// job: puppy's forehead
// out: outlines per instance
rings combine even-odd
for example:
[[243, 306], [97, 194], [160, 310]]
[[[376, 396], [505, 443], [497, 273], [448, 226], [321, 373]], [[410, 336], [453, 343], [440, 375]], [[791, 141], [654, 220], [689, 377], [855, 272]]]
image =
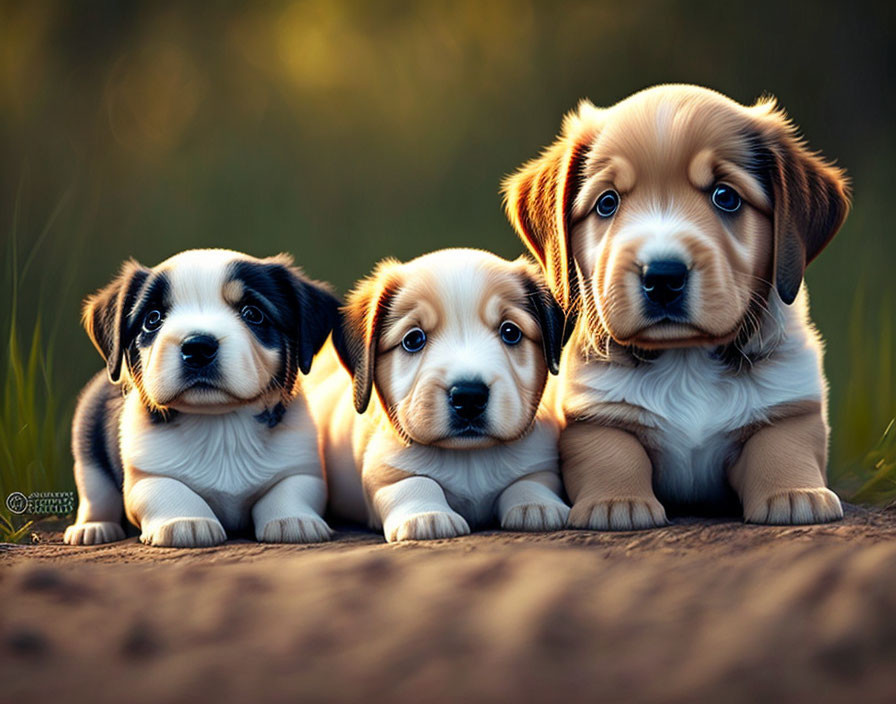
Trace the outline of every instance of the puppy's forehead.
[[155, 270], [164, 273], [168, 279], [171, 302], [204, 302], [209, 303], [224, 300], [230, 301], [239, 292], [234, 291], [229, 272], [233, 263], [237, 261], [251, 261], [252, 258], [234, 251], [219, 249], [205, 249], [201, 250], [189, 250], [176, 255], [158, 265]]
[[455, 316], [468, 319], [488, 315], [488, 308], [498, 302], [518, 305], [524, 301], [526, 291], [518, 269], [513, 264], [494, 255], [476, 250], [456, 249], [445, 250], [420, 257], [405, 265], [404, 283], [396, 294], [393, 304], [393, 313], [398, 316], [410, 313], [417, 307], [424, 305], [434, 309], [440, 317], [449, 318]]
[[685, 86], [665, 86], [638, 93], [610, 108], [604, 114], [603, 127], [593, 145], [586, 168], [595, 173], [613, 156], [622, 156], [643, 177], [670, 170], [681, 171], [700, 151], [713, 150], [719, 158], [738, 162], [750, 159], [750, 146], [748, 136], [750, 125], [749, 109], [722, 95], [709, 90]]

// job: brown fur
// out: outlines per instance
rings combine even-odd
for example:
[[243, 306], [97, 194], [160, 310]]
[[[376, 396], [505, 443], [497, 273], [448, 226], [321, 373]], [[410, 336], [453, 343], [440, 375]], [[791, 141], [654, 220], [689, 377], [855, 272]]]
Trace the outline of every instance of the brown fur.
[[[849, 184], [843, 171], [809, 149], [786, 114], [769, 98], [745, 107], [719, 94], [691, 86], [662, 86], [642, 92], [606, 110], [585, 102], [565, 118], [560, 135], [542, 155], [524, 165], [503, 183], [507, 218], [544, 268], [551, 289], [569, 316], [581, 318], [573, 338], [573, 366], [583, 370], [589, 364], [619, 364], [633, 368], [671, 348], [705, 347], [737, 373], [773, 351], [761, 337], [773, 286], [783, 304], [794, 303], [806, 268], [841, 227], [849, 208]], [[570, 523], [580, 527], [638, 527], [661, 522], [651, 484], [649, 410], [594, 398], [586, 405], [579, 391], [573, 408], [566, 408], [569, 425], [560, 438], [562, 470], [573, 505]], [[822, 402], [811, 400], [770, 409], [766, 420], [742, 429], [743, 451], [731, 473], [731, 484], [742, 497], [747, 520], [771, 521], [836, 515], [823, 488], [827, 433]], [[671, 206], [677, 217], [700, 234], [675, 233], [698, 284], [692, 285], [688, 323], [653, 322], [642, 313], [639, 251], [655, 242], [648, 224], [642, 237], [638, 230], [654, 210]], [[736, 217], [727, 217], [712, 206], [709, 195], [716, 184], [732, 186], [744, 202]], [[620, 193], [620, 207], [612, 217], [602, 218], [593, 211], [598, 197], [609, 188]], [[630, 509], [628, 522], [611, 518], [620, 501]], [[784, 496], [796, 501], [789, 515], [776, 505]], [[805, 499], [807, 487], [821, 492]], [[592, 469], [599, 456], [600, 472]]]

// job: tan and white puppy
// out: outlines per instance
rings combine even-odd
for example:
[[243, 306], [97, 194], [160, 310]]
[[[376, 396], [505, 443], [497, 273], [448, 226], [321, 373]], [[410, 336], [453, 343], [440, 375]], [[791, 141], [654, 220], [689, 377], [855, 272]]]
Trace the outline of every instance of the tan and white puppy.
[[284, 254], [267, 260], [220, 249], [184, 251], [151, 269], [129, 260], [114, 281], [86, 301], [82, 322], [107, 364], [107, 371], [96, 376], [80, 395], [73, 426], [74, 469], [80, 500], [76, 523], [65, 531], [66, 544], [96, 544], [124, 538], [122, 512], [141, 529], [141, 541], [158, 546], [199, 547], [222, 543], [228, 531], [252, 530], [259, 541], [300, 542], [328, 540], [331, 531], [322, 518], [326, 495], [313, 423], [299, 383], [337, 321], [339, 302], [326, 288], [305, 278]]
[[777, 524], [822, 522], [841, 518], [841, 505], [825, 482], [828, 431], [821, 342], [809, 320], [807, 295], [801, 288], [805, 267], [839, 230], [850, 205], [845, 173], [809, 150], [791, 122], [770, 98], [745, 107], [714, 91], [693, 86], [667, 85], [646, 89], [605, 110], [585, 101], [565, 119], [561, 134], [542, 156], [528, 163], [505, 181], [506, 211], [513, 225], [543, 266], [553, 292], [569, 315], [579, 317], [561, 376], [566, 426], [560, 440], [563, 478], [573, 505], [568, 524], [576, 528], [627, 529], [665, 524], [665, 507], [717, 509], [739, 499], [746, 521]]
[[496, 519], [506, 529], [539, 531], [563, 528], [569, 509], [562, 499], [557, 454], [558, 414], [542, 399], [549, 371], [556, 374], [561, 350], [562, 314], [546, 289], [537, 266], [522, 258], [511, 262], [477, 249], [452, 249], [433, 252], [406, 263], [386, 259], [348, 297], [341, 337], [334, 335], [336, 347], [353, 380], [340, 368], [334, 348], [328, 344], [309, 378], [308, 399], [318, 424], [333, 514], [342, 518], [382, 528], [388, 541], [455, 537]]

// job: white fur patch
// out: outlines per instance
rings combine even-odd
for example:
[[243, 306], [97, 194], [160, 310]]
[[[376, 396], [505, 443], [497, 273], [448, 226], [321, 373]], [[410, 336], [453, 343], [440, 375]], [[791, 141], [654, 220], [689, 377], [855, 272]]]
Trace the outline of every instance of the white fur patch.
[[517, 479], [536, 472], [545, 471], [556, 472], [558, 467], [557, 440], [559, 429], [551, 419], [541, 418], [526, 436], [514, 442], [476, 449], [448, 449], [431, 446], [412, 445], [381, 456], [376, 437], [368, 451], [383, 458], [392, 467], [412, 474], [431, 478], [441, 486], [451, 507], [473, 525], [488, 523], [494, 516], [496, 501], [501, 492]]
[[242, 407], [227, 414], [180, 414], [168, 423], [150, 424], [136, 394], [131, 394], [127, 401], [122, 420], [122, 451], [125, 467], [134, 467], [145, 473], [177, 479], [204, 499], [228, 530], [244, 528], [249, 524], [251, 506], [266, 490], [286, 476], [297, 474], [321, 476], [322, 472], [312, 423], [303, 398], [299, 397], [293, 400], [279, 425], [272, 429], [254, 417], [264, 409], [260, 404]]
[[655, 360], [632, 367], [597, 362], [580, 366], [565, 375], [564, 408], [569, 416], [586, 415], [593, 401], [626, 403], [644, 410], [640, 421], [652, 431], [651, 445], [654, 464], [654, 485], [659, 499], [683, 502], [712, 501], [721, 498], [728, 490], [726, 469], [740, 448], [737, 430], [766, 419], [769, 410], [781, 404], [808, 400], [823, 401], [826, 391], [821, 368], [821, 345], [816, 333], [808, 324], [805, 295], [801, 296], [793, 306], [785, 306], [773, 293], [769, 303], [777, 329], [767, 334], [777, 337], [777, 347], [773, 354], [736, 374], [704, 348], [666, 350]]

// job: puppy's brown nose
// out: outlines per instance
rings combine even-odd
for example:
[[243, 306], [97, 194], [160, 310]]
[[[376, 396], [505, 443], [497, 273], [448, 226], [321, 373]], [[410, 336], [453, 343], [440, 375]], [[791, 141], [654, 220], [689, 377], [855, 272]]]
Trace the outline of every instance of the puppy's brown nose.
[[489, 388], [482, 381], [463, 381], [455, 384], [448, 390], [448, 398], [450, 406], [455, 414], [466, 421], [471, 421], [482, 415], [487, 405], [489, 394]]
[[648, 302], [663, 309], [680, 308], [682, 303], [687, 282], [688, 271], [687, 267], [683, 262], [676, 260], [656, 260], [645, 266], [642, 272], [642, 290]]
[[210, 365], [216, 357], [218, 349], [218, 340], [211, 336], [202, 334], [190, 336], [181, 343], [181, 353], [183, 362], [187, 367], [196, 368], [201, 368]]

